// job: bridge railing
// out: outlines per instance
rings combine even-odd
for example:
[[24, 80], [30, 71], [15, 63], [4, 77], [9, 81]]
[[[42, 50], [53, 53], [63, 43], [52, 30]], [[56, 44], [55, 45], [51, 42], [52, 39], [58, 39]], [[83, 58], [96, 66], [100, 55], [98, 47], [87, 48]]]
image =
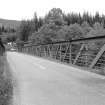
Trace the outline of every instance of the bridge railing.
[[98, 37], [94, 37], [82, 39], [80, 39], [69, 41], [64, 41], [51, 43], [47, 44], [33, 45], [27, 45], [19, 49], [19, 51], [25, 53], [30, 54], [36, 56], [51, 58], [58, 60], [61, 62], [64, 62], [70, 64], [68, 63], [72, 64], [82, 67], [90, 68], [90, 70], [94, 71], [92, 72], [96, 72], [101, 74], [105, 74], [105, 36], [102, 36]]

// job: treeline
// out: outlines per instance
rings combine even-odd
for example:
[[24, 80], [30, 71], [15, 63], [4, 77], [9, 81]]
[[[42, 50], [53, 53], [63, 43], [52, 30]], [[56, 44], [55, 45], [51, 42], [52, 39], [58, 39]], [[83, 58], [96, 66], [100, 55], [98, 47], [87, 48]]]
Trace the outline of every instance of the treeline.
[[16, 29], [8, 27], [0, 26], [0, 35], [2, 35], [4, 33], [12, 33], [16, 32]]
[[42, 43], [47, 43], [56, 41], [76, 39], [90, 37], [94, 36], [98, 36], [105, 35], [105, 15], [100, 15], [97, 11], [94, 17], [87, 12], [83, 14], [83, 15], [75, 13], [71, 13], [65, 14], [61, 9], [57, 8], [54, 8], [50, 10], [48, 14], [44, 15], [46, 16], [42, 18], [40, 16], [39, 18], [35, 12], [34, 17], [34, 18], [30, 20], [24, 20], [22, 21], [20, 26], [17, 31], [17, 33], [18, 37], [17, 42], [25, 42], [30, 41], [35, 44]]
[[17, 37], [16, 33], [16, 29], [14, 28], [2, 26], [0, 26], [0, 38], [2, 38], [3, 43], [13, 42], [16, 41]]

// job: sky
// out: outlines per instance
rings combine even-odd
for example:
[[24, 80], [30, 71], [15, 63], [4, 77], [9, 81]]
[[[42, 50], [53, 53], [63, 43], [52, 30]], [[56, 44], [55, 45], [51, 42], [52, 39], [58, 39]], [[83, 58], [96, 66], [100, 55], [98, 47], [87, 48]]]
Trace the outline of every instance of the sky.
[[99, 12], [101, 14], [105, 14], [105, 4], [104, 0], [0, 0], [0, 18], [12, 20], [16, 20], [31, 19], [33, 18], [35, 12], [37, 13], [38, 17], [42, 17], [46, 14], [53, 8], [61, 8], [63, 12], [68, 13], [72, 12], [79, 13], [79, 11], [82, 15], [84, 12], [84, 11], [88, 11], [89, 13], [93, 15], [97, 12]]

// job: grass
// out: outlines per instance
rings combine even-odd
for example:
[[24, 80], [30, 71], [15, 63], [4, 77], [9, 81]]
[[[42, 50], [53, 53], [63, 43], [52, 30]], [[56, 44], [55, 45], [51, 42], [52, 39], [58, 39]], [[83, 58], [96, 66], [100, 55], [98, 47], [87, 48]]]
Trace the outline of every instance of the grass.
[[12, 98], [13, 92], [12, 80], [10, 75], [9, 70], [7, 63], [6, 58], [5, 56], [0, 56], [0, 105], [11, 105]]

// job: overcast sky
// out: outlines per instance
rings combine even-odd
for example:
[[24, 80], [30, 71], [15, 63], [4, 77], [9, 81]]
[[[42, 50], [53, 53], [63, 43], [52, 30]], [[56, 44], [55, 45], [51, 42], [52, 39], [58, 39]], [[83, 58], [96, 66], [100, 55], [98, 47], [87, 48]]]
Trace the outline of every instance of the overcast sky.
[[31, 19], [33, 17], [34, 13], [35, 12], [36, 12], [38, 16], [43, 16], [47, 13], [48, 13], [49, 10], [53, 8], [60, 8], [67, 13], [70, 12], [74, 12], [79, 13], [80, 11], [81, 15], [84, 11], [87, 11], [93, 15], [94, 15], [96, 11], [99, 11], [100, 14], [105, 14], [105, 4], [104, 0], [0, 0], [0, 18], [9, 19], [17, 20], [26, 19]]

